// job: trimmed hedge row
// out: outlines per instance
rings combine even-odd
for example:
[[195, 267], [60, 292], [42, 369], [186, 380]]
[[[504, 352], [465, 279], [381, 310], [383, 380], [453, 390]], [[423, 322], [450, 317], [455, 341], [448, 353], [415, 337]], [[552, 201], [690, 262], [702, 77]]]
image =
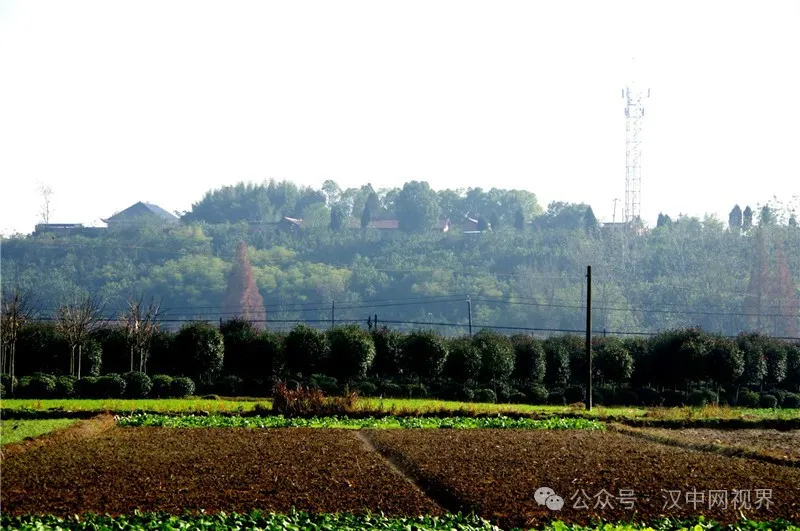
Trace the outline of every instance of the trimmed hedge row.
[[189, 377], [173, 377], [165, 375], [157, 375], [152, 378], [141, 372], [130, 372], [123, 374], [110, 374], [99, 377], [89, 376], [79, 379], [68, 376], [57, 376], [41, 373], [23, 377], [16, 383], [14, 397], [19, 398], [39, 399], [58, 398], [92, 398], [96, 399], [109, 398], [181, 398], [193, 395], [195, 391], [195, 384]]

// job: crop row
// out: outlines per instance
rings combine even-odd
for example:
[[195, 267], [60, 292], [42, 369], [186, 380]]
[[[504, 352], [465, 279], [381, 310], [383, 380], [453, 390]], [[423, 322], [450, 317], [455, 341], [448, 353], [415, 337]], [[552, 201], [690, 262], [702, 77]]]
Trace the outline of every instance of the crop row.
[[190, 415], [174, 416], [143, 413], [119, 417], [117, 422], [122, 426], [154, 426], [176, 428], [233, 428], [332, 428], [355, 429], [407, 429], [411, 428], [434, 429], [536, 429], [559, 430], [573, 429], [588, 430], [605, 430], [604, 424], [594, 420], [579, 418], [561, 418], [533, 419], [527, 418], [513, 419], [505, 416], [472, 418], [464, 417], [437, 418], [433, 417], [398, 417], [394, 416], [361, 418], [337, 417], [289, 418], [280, 416], [246, 417], [240, 416], [204, 415]]
[[[1, 517], [0, 525], [4, 529], [18, 529], [28, 531], [47, 529], [70, 530], [100, 529], [139, 530], [173, 530], [196, 529], [207, 530], [240, 529], [287, 531], [302, 530], [361, 529], [432, 531], [457, 529], [462, 531], [499, 530], [496, 526], [478, 517], [458, 515], [406, 517], [361, 516], [345, 514], [310, 514], [297, 512], [285, 515], [255, 511], [250, 514], [228, 514], [224, 513], [178, 516], [165, 514], [149, 513], [115, 517], [100, 515], [89, 515], [64, 518], [49, 516]], [[621, 523], [600, 523], [590, 526], [571, 525], [558, 521], [542, 528], [546, 531], [636, 531], [645, 529], [655, 531], [679, 530], [684, 531], [748, 531], [797, 531], [800, 527], [784, 520], [765, 522], [745, 520], [729, 525], [721, 525], [701, 518], [690, 521], [667, 519], [648, 525]]]

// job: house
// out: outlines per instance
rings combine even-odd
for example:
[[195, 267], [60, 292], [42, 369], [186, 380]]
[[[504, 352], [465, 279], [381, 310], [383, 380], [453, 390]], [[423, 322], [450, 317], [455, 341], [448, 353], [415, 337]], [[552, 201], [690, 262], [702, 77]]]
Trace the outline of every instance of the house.
[[[386, 231], [400, 230], [400, 224], [398, 219], [391, 218], [389, 219], [372, 219], [366, 229], [370, 229]], [[433, 225], [432, 230], [442, 232], [448, 232], [450, 228], [450, 223], [449, 219], [440, 219]]]
[[135, 226], [140, 226], [149, 224], [166, 225], [173, 225], [179, 223], [179, 218], [173, 214], [158, 206], [150, 203], [139, 202], [116, 214], [106, 219], [102, 219], [103, 222], [107, 223], [109, 228], [115, 228]]
[[66, 235], [80, 234], [85, 227], [79, 223], [48, 223], [46, 224], [36, 224], [34, 234]]

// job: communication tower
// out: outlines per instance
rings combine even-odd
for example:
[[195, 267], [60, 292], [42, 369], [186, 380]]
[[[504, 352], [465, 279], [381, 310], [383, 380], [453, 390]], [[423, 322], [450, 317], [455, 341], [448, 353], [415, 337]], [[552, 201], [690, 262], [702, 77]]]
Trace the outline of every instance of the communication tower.
[[650, 96], [650, 89], [639, 89], [635, 82], [631, 82], [627, 87], [622, 90], [622, 97], [625, 101], [626, 133], [626, 162], [625, 201], [623, 211], [623, 218], [626, 223], [641, 219], [641, 158], [642, 124], [645, 112], [644, 105], [644, 100]]

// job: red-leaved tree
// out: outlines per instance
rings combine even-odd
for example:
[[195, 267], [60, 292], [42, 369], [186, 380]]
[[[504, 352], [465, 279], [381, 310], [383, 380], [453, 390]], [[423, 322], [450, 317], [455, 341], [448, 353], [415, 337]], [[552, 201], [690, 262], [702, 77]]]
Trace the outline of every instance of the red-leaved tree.
[[223, 313], [227, 319], [236, 317], [251, 322], [258, 327], [263, 329], [266, 325], [266, 312], [263, 299], [255, 282], [252, 267], [247, 256], [247, 251], [244, 242], [240, 242], [237, 249], [235, 262], [228, 279], [227, 288], [223, 298]]
[[777, 260], [776, 297], [778, 304], [781, 325], [776, 332], [781, 334], [785, 337], [797, 337], [798, 331], [797, 321], [800, 308], [791, 272], [786, 255], [782, 245], [778, 247]]

